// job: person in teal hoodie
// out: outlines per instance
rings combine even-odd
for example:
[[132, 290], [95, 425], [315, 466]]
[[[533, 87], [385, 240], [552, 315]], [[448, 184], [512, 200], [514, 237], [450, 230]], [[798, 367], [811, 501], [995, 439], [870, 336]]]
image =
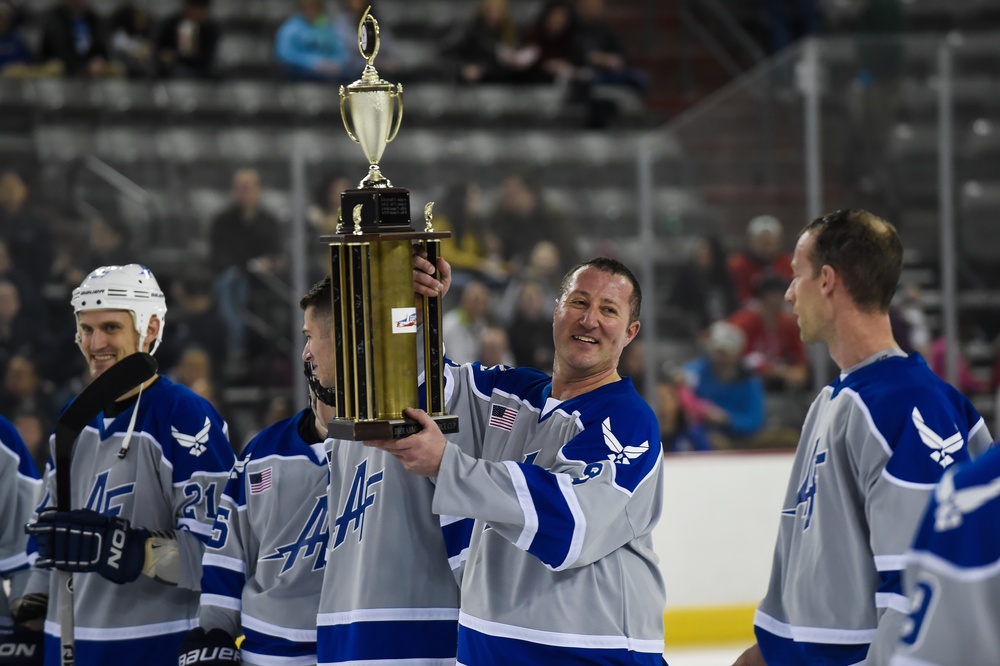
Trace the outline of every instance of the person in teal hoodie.
[[276, 34], [275, 55], [285, 69], [287, 78], [294, 80], [319, 81], [345, 81], [357, 77], [361, 72], [347, 72], [345, 66], [348, 61], [348, 46], [335, 28], [325, 10], [323, 0], [300, 0], [300, 11], [285, 21]]

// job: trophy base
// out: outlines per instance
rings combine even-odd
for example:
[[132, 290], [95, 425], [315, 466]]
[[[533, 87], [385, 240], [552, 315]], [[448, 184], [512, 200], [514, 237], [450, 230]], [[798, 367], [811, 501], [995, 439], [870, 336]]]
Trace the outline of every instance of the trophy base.
[[410, 193], [406, 188], [388, 187], [386, 188], [369, 188], [345, 190], [341, 195], [341, 203], [344, 219], [343, 233], [349, 234], [353, 231], [351, 219], [355, 205], [362, 205], [360, 225], [362, 232], [371, 233], [389, 229], [412, 230], [410, 216]]
[[[334, 419], [328, 423], [328, 437], [338, 439], [354, 441], [363, 441], [397, 439], [401, 439], [420, 431], [421, 427], [417, 422], [407, 418], [397, 419], [362, 421], [356, 421], [345, 419]], [[443, 434], [451, 434], [459, 431], [458, 417], [454, 415], [431, 415], [431, 419], [437, 424]]]

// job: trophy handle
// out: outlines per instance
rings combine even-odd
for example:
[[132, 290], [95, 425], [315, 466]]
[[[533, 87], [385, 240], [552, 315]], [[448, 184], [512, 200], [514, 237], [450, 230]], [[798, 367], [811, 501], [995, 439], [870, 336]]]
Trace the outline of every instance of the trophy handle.
[[397, 134], [400, 127], [403, 114], [403, 87], [401, 83], [398, 83], [396, 92], [393, 96], [398, 102], [398, 110], [393, 128], [386, 140], [387, 143], [393, 141]]
[[[340, 102], [340, 109], [342, 121], [347, 132], [351, 140], [356, 143], [360, 143], [358, 139], [352, 130], [349, 123], [346, 105], [347, 105], [347, 97], [344, 86], [340, 86], [339, 94]], [[398, 122], [396, 128], [398, 131]]]

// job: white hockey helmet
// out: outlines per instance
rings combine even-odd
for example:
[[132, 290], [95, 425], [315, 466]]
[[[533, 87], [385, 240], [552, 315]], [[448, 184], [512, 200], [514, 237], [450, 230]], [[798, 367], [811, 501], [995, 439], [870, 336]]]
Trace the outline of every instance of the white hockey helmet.
[[155, 352], [162, 339], [167, 308], [164, 295], [151, 271], [144, 266], [137, 264], [130, 264], [122, 266], [105, 266], [92, 271], [72, 293], [71, 303], [76, 316], [82, 311], [99, 310], [126, 310], [132, 313], [136, 330], [140, 337], [140, 341], [145, 337], [151, 317], [156, 315], [160, 322], [159, 331], [149, 353]]

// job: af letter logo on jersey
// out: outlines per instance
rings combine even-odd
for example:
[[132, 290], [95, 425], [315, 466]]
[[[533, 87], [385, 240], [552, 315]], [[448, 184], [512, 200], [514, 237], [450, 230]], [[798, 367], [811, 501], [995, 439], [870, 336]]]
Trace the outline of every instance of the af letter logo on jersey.
[[362, 540], [365, 514], [368, 508], [375, 502], [377, 493], [372, 487], [382, 482], [384, 470], [380, 470], [369, 476], [367, 472], [368, 459], [366, 459], [357, 466], [349, 495], [342, 512], [334, 521], [337, 528], [336, 538], [333, 548], [337, 548], [345, 541], [349, 530], [359, 532], [358, 540]]
[[134, 492], [135, 483], [128, 483], [109, 488], [108, 484], [110, 469], [99, 474], [95, 480], [85, 507], [105, 515], [114, 516], [121, 515], [122, 507], [120, 499]]
[[945, 469], [955, 461], [951, 454], [955, 453], [963, 447], [964, 441], [960, 431], [946, 438], [936, 433], [927, 425], [918, 409], [914, 407], [912, 413], [912, 420], [917, 429], [922, 442], [931, 449], [931, 458]]
[[935, 490], [935, 499], [938, 505], [935, 510], [935, 530], [940, 532], [956, 528], [962, 524], [964, 515], [969, 514], [1000, 495], [1000, 478], [996, 478], [989, 484], [970, 487], [960, 490], [955, 490], [953, 475], [947, 474], [942, 479]]
[[796, 507], [782, 510], [782, 515], [794, 517], [798, 514], [798, 507], [803, 507], [802, 515], [804, 519], [803, 532], [810, 527], [815, 506], [815, 497], [818, 487], [818, 477], [819, 467], [827, 462], [827, 450], [819, 451], [820, 438], [816, 438], [810, 459], [797, 492]]
[[208, 441], [211, 424], [209, 419], [206, 415], [202, 429], [197, 433], [193, 435], [189, 435], [182, 433], [175, 427], [171, 425], [171, 432], [176, 441], [183, 447], [187, 449], [192, 456], [198, 457], [207, 449], [206, 445]]
[[274, 548], [273, 553], [262, 558], [262, 560], [272, 560], [285, 559], [279, 575], [283, 574], [294, 567], [301, 554], [301, 559], [314, 558], [312, 570], [317, 571], [323, 568], [326, 562], [326, 552], [329, 534], [327, 516], [327, 495], [317, 497], [308, 519], [294, 542]]
[[616, 464], [627, 465], [639, 457], [649, 449], [648, 440], [637, 446], [623, 446], [615, 435], [611, 429], [610, 416], [603, 421], [602, 426], [603, 434], [605, 443], [611, 452], [608, 456], [609, 460]]

